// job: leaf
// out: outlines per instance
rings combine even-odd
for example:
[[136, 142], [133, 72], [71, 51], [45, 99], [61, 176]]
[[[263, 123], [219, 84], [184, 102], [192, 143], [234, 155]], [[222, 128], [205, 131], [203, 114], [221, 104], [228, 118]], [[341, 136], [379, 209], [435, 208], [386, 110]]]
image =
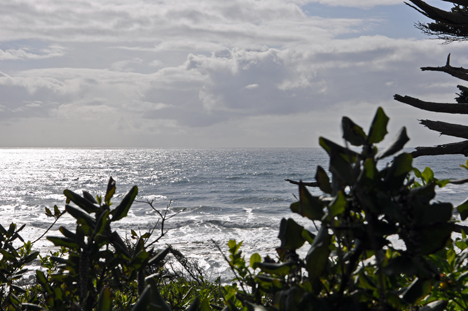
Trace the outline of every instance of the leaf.
[[281, 241], [281, 245], [280, 248], [290, 250], [295, 250], [301, 247], [305, 243], [305, 239], [302, 236], [302, 232], [304, 231], [304, 227], [297, 224], [294, 220], [290, 218], [286, 220], [283, 218], [280, 224], [280, 228], [278, 237]]
[[54, 291], [55, 297], [54, 297], [56, 301], [61, 301], [59, 302], [63, 301], [63, 292], [61, 288], [59, 287], [54, 287]]
[[[132, 308], [132, 311], [149, 310], [158, 310], [150, 307], [151, 301], [152, 291], [150, 285], [149, 286], [148, 284], [139, 297], [139, 298]], [[170, 310], [171, 309], [167, 310], [170, 311]]]
[[105, 197], [105, 201], [108, 205], [110, 202], [110, 201], [114, 194], [116, 190], [116, 182], [112, 179], [114, 178], [110, 177], [107, 187], [107, 189]]
[[67, 189], [63, 192], [66, 197], [78, 206], [84, 210], [88, 213], [92, 213], [97, 211], [100, 209], [91, 202], [77, 194]]
[[21, 304], [22, 306], [22, 310], [26, 310], [39, 311], [44, 310], [44, 308], [38, 305], [29, 303], [23, 303]]
[[408, 174], [413, 169], [412, 165], [412, 161], [413, 159], [411, 155], [407, 153], [403, 153], [394, 158], [393, 162], [389, 171], [394, 175], [392, 176], [400, 176]]
[[91, 203], [98, 204], [98, 203], [92, 195], [87, 191], [83, 190], [83, 197], [87, 200], [91, 202]]
[[362, 128], [354, 123], [352, 120], [347, 117], [343, 117], [342, 122], [343, 138], [355, 146], [360, 146], [364, 144], [367, 138], [367, 137]]
[[425, 280], [418, 278], [416, 278], [410, 286], [405, 290], [401, 296], [401, 298], [405, 300], [406, 302], [410, 304], [414, 304], [420, 300], [430, 292], [431, 287], [431, 283], [429, 280]]
[[403, 149], [404, 145], [410, 140], [408, 136], [406, 131], [406, 127], [402, 127], [395, 138], [394, 139], [387, 148], [385, 148], [378, 156], [377, 154], [377, 159], [382, 159], [386, 157], [390, 156]]
[[330, 204], [329, 203], [328, 210], [327, 221], [331, 221], [334, 217], [339, 215], [343, 213], [345, 210], [347, 204], [345, 195], [344, 195], [342, 191], [339, 191]]
[[167, 247], [165, 250], [161, 251], [155, 256], [149, 260], [148, 265], [159, 265], [164, 259], [171, 250], [171, 247]]
[[4, 249], [0, 249], [0, 252], [3, 256], [2, 260], [3, 259], [5, 259], [13, 263], [17, 263], [18, 261], [16, 257], [17, 256], [15, 256]]
[[458, 206], [457, 205], [457, 209], [460, 215], [461, 220], [465, 221], [464, 220], [468, 217], [468, 199], [467, 199], [463, 202]]
[[58, 207], [56, 206], [58, 205], [54, 205], [54, 216], [57, 217], [61, 215], [62, 214]]
[[149, 253], [145, 250], [141, 250], [143, 251], [139, 251], [136, 255], [135, 253], [131, 263], [131, 264], [138, 268], [142, 266], [147, 261], [149, 257]]
[[357, 153], [347, 148], [345, 148], [325, 138], [321, 137], [319, 139], [319, 144], [326, 150], [330, 157], [329, 171], [344, 182], [349, 185], [353, 184], [354, 180], [353, 170], [351, 164], [355, 163], [357, 159]]
[[310, 249], [307, 254], [306, 259], [306, 268], [309, 274], [309, 279], [313, 280], [317, 278], [321, 275], [325, 268], [328, 261], [328, 257], [330, 253], [329, 246], [331, 237], [328, 233], [328, 229], [326, 226], [322, 226], [319, 231]]
[[367, 139], [367, 143], [370, 144], [375, 144], [381, 142], [384, 138], [387, 133], [387, 126], [389, 119], [386, 115], [381, 107], [379, 107], [375, 115], [371, 125]]
[[425, 182], [428, 183], [432, 182], [434, 178], [434, 174], [431, 168], [427, 166], [421, 174], [422, 178], [424, 178]]
[[105, 230], [109, 220], [109, 216], [110, 212], [109, 210], [105, 210], [100, 216], [96, 224], [96, 226], [94, 230], [94, 236], [96, 236], [100, 234], [103, 234]]
[[393, 159], [393, 162], [390, 167], [386, 170], [386, 174], [384, 180], [387, 190], [398, 191], [402, 186], [405, 180], [409, 173], [413, 170], [412, 163], [413, 158], [410, 154], [406, 153], [401, 153]]
[[77, 239], [77, 235], [64, 227], [60, 227], [59, 230], [64, 236], [73, 240], [76, 240]]
[[53, 243], [54, 243], [55, 246], [63, 246], [75, 250], [80, 248], [80, 246], [76, 241], [65, 237], [61, 237], [47, 236], [47, 239]]
[[419, 247], [421, 255], [426, 255], [431, 254], [436, 252], [445, 246], [452, 233], [454, 225], [453, 223], [443, 223], [441, 224], [428, 226], [420, 231], [420, 243]]
[[436, 180], [437, 187], [438, 185], [441, 188], [445, 187], [446, 185], [450, 183], [450, 180], [448, 179], [444, 179], [440, 180]]
[[260, 275], [255, 276], [255, 281], [262, 287], [268, 290], [269, 288], [270, 290], [273, 286], [279, 289], [283, 288], [284, 280], [280, 278], [269, 276], [262, 274], [258, 274]]
[[452, 218], [453, 212], [453, 207], [451, 203], [447, 203], [437, 202], [426, 206], [420, 210], [415, 208], [414, 217], [414, 221], [419, 225], [431, 225], [435, 223], [443, 222], [447, 222]]
[[332, 193], [332, 188], [330, 182], [330, 180], [327, 174], [324, 169], [320, 166], [317, 167], [317, 171], [315, 177], [320, 189], [321, 190], [325, 193], [330, 194]]
[[39, 283], [43, 285], [46, 284], [47, 284], [47, 280], [45, 276], [44, 272], [40, 271], [41, 270], [36, 270], [36, 276]]
[[269, 263], [263, 262], [265, 263], [258, 263], [257, 266], [259, 268], [265, 273], [271, 274], [275, 274], [280, 276], [284, 276], [288, 275], [290, 271], [295, 265], [293, 262], [281, 263]]
[[316, 236], [314, 235], [316, 234], [314, 234], [309, 231], [305, 229], [302, 232], [302, 236], [305, 240], [311, 244], [313, 244], [313, 242]]
[[135, 198], [138, 193], [138, 187], [134, 186], [127, 194], [121, 202], [111, 213], [113, 215], [112, 220], [112, 221], [116, 221], [121, 219], [127, 216], [127, 214]]
[[465, 164], [465, 165], [462, 164], [459, 166], [468, 170], [468, 159]]
[[80, 223], [88, 226], [94, 230], [94, 229], [96, 225], [95, 220], [86, 213], [85, 213], [81, 210], [74, 207], [70, 205], [66, 205], [65, 208], [68, 213], [76, 219], [77, 219], [78, 223]]
[[328, 154], [330, 156], [335, 152], [339, 153], [346, 156], [348, 161], [353, 162], [354, 162], [358, 154], [350, 149], [348, 149], [337, 144], [323, 137], [319, 137], [319, 144]]
[[103, 287], [99, 295], [99, 297], [95, 311], [111, 311], [112, 309], [111, 290], [107, 287]]
[[45, 276], [44, 272], [40, 271], [41, 270], [36, 270], [36, 276], [37, 280], [48, 293], [50, 295], [54, 294], [50, 286], [47, 281], [47, 279]]
[[447, 304], [448, 306], [448, 301], [442, 300], [437, 300], [439, 301], [435, 301], [428, 304], [419, 309], [419, 311], [442, 311], [446, 310]]
[[258, 253], [255, 253], [251, 255], [249, 263], [251, 268], [255, 269], [257, 268], [257, 264], [261, 262], [262, 258], [261, 257]]
[[422, 178], [422, 174], [421, 173], [417, 168], [413, 168], [413, 171], [416, 177], [418, 178]]
[[35, 251], [33, 252], [27, 256], [22, 259], [24, 260], [21, 260], [25, 263], [28, 263], [32, 261], [37, 258], [40, 253], [41, 252]]
[[389, 259], [387, 265], [383, 268], [383, 272], [388, 276], [398, 276], [404, 274], [407, 276], [417, 276], [423, 278], [429, 278], [434, 277], [433, 273], [424, 267], [422, 260], [408, 255], [403, 255], [392, 258]]
[[301, 181], [299, 184], [299, 193], [300, 201], [292, 204], [290, 207], [292, 211], [296, 213], [306, 217], [312, 220], [321, 220], [324, 214], [323, 210], [324, 204], [317, 198], [312, 196]]
[[116, 251], [117, 251], [127, 259], [130, 260], [130, 256], [129, 251], [126, 244], [124, 243], [119, 234], [115, 231], [111, 233], [111, 242], [114, 247], [115, 247]]
[[46, 216], [51, 217], [53, 217], [53, 215], [50, 209], [46, 207], [45, 208]]
[[199, 308], [200, 304], [200, 300], [199, 296], [197, 296], [189, 307], [186, 311], [197, 311]]
[[364, 176], [371, 181], [375, 181], [373, 180], [377, 177], [378, 171], [376, 167], [374, 159], [370, 158], [367, 158], [364, 163], [363, 176]]

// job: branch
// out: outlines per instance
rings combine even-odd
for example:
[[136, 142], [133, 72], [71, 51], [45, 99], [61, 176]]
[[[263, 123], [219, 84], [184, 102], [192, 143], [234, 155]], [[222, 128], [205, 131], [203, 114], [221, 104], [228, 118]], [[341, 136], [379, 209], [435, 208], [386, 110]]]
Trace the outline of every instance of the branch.
[[462, 233], [462, 229], [465, 233], [468, 233], [468, 228], [467, 226], [455, 224], [454, 227], [453, 231], [458, 233]]
[[32, 245], [34, 244], [44, 237], [52, 228], [57, 222], [62, 215], [66, 213], [66, 211], [63, 211], [63, 212], [56, 217], [55, 216], [55, 221], [49, 226], [43, 234], [31, 243]]
[[468, 6], [468, 0], [442, 0], [445, 2], [449, 2], [460, 5], [467, 6]]
[[[160, 233], [159, 237], [158, 237], [150, 243], [144, 247], [148, 248], [159, 241], [159, 240], [165, 236], [170, 229], [165, 229], [165, 222], [175, 216], [185, 211], [185, 209], [183, 209], [176, 213], [168, 216], [168, 214], [172, 201], [171, 199], [166, 206], [166, 207], [164, 211], [160, 211], [154, 207], [153, 203], [154, 199], [153, 200], [141, 201], [136, 201], [136, 202], [148, 204], [158, 215], [160, 218], [160, 224], [161, 226]], [[158, 221], [150, 232], [150, 236], [146, 238], [145, 242], [149, 240], [154, 231], [159, 223], [159, 219]]]
[[[447, 58], [447, 61], [445, 66], [437, 67], [421, 67], [422, 72], [423, 71], [439, 71], [447, 73], [453, 76], [463, 80], [468, 81], [468, 69], [466, 69], [462, 67], [452, 67], [450, 64], [450, 58], [451, 54], [449, 54]], [[468, 19], [467, 22], [468, 24]]]
[[422, 124], [431, 130], [440, 132], [441, 135], [444, 135], [456, 137], [468, 139], [468, 126], [461, 125], [448, 123], [439, 121], [424, 120], [420, 120], [421, 125]]
[[464, 178], [466, 179], [450, 180], [449, 183], [452, 184], [459, 185], [464, 184], [468, 182], [468, 178]]
[[422, 101], [422, 100], [408, 96], [402, 96], [395, 93], [394, 99], [398, 101], [420, 109], [428, 111], [444, 113], [459, 114], [468, 114], [468, 104], [464, 104], [438, 103]]
[[409, 0], [415, 5], [416, 5], [419, 9], [405, 2], [409, 6], [417, 10], [428, 17], [436, 21], [444, 23], [457, 24], [468, 24], [468, 17], [464, 16], [464, 15], [452, 12], [448, 12], [432, 6], [421, 0]]
[[[302, 183], [304, 186], [313, 187], [319, 187], [319, 186], [318, 182], [313, 182], [305, 183], [307, 182], [302, 182]], [[285, 179], [285, 181], [287, 181], [293, 184], [298, 185], [300, 184], [300, 182], [294, 181], [289, 179]]]
[[[233, 266], [231, 262], [226, 256], [220, 247], [217, 242], [212, 239], [211, 240], [211, 241], [221, 254], [226, 262], [227, 262], [229, 266], [235, 277], [235, 279], [236, 277], [239, 281], [241, 278], [236, 271], [235, 267]], [[244, 289], [243, 282], [239, 282], [239, 284], [244, 292], [244, 293], [248, 292]]]
[[468, 157], [468, 141], [463, 141], [461, 142], [453, 143], [435, 146], [433, 147], [418, 147], [410, 154], [415, 158], [421, 156], [447, 155], [450, 154], [460, 154]]

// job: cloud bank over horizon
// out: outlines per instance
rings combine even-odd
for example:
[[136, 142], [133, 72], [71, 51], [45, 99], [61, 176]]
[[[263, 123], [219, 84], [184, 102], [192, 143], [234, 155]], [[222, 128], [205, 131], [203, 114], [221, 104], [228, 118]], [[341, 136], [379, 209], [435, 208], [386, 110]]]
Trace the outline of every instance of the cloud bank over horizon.
[[452, 53], [452, 65], [466, 67], [465, 44], [442, 45], [438, 41], [426, 39], [412, 28], [413, 23], [424, 18], [399, 1], [389, 0], [379, 2], [366, 0], [265, 1], [239, 0], [226, 3], [212, 0], [194, 1], [100, 1], [78, 0], [74, 2], [15, 0], [0, 4], [0, 80], [0, 128], [4, 134], [0, 139], [0, 146], [43, 147], [119, 147], [204, 148], [237, 147], [316, 147], [318, 135], [340, 139], [339, 121], [346, 114], [366, 128], [378, 106], [383, 106], [390, 118], [391, 130], [407, 125], [413, 145], [449, 142], [420, 127], [416, 119], [441, 117], [392, 101], [395, 93], [433, 101], [453, 102], [457, 80], [438, 73], [421, 73], [419, 67], [443, 65], [448, 53]]

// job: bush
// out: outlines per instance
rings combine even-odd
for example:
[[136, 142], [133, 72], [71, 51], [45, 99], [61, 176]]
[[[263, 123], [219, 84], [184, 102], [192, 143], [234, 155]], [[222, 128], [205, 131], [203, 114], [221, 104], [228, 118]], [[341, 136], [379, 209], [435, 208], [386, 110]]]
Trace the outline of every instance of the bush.
[[[455, 311], [467, 308], [466, 283], [468, 272], [465, 262], [468, 253], [466, 236], [451, 244], [451, 235], [454, 228], [453, 207], [450, 203], [434, 202], [435, 186], [445, 186], [449, 181], [435, 179], [430, 168], [422, 173], [412, 167], [412, 158], [410, 154], [401, 151], [408, 140], [406, 129], [402, 128], [392, 143], [379, 153], [375, 145], [385, 138], [389, 117], [379, 108], [366, 135], [362, 128], [345, 116], [342, 121], [343, 137], [346, 143], [345, 148], [325, 138], [320, 138], [320, 145], [328, 153], [330, 160], [329, 169], [330, 177], [320, 165], [315, 176], [316, 182], [310, 185], [317, 186], [324, 194], [320, 196], [312, 196], [303, 182], [297, 182], [299, 189], [299, 201], [290, 206], [293, 212], [309, 219], [318, 229], [317, 235], [312, 233], [292, 219], [282, 219], [278, 236], [282, 244], [277, 250], [277, 261], [261, 260], [257, 254], [251, 255], [249, 268], [239, 250], [241, 243], [230, 241], [230, 264], [237, 274], [237, 280], [244, 284], [230, 295], [232, 305], [251, 311], [253, 305], [262, 305], [271, 310], [412, 310], [424, 306], [421, 310], [442, 310], [446, 307]], [[310, 246], [305, 258], [300, 258], [296, 251], [306, 243]], [[398, 236], [405, 249], [396, 248], [390, 240], [392, 236]], [[378, 163], [394, 155], [391, 162], [379, 169]], [[347, 144], [362, 148], [360, 152], [350, 149]]]

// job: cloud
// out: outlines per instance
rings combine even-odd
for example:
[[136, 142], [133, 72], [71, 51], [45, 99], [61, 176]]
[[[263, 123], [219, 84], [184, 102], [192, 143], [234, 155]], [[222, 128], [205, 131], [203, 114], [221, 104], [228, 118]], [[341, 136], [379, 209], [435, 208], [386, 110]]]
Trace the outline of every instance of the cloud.
[[[0, 124], [22, 124], [26, 121], [44, 129], [49, 136], [64, 140], [45, 124], [60, 124], [63, 132], [80, 141], [97, 145], [104, 141], [118, 144], [118, 138], [124, 140], [123, 144], [144, 146], [146, 141], [154, 139], [168, 146], [182, 146], [186, 143], [208, 146], [210, 137], [226, 147], [229, 142], [222, 142], [222, 132], [240, 147], [242, 139], [263, 139], [273, 144], [275, 132], [287, 146], [296, 130], [304, 137], [319, 130], [290, 129], [282, 131], [281, 127], [307, 124], [306, 116], [328, 132], [325, 120], [334, 121], [344, 107], [366, 106], [361, 112], [390, 101], [395, 93], [452, 100], [456, 82], [452, 86], [450, 78], [434, 74], [421, 73], [418, 68], [427, 65], [442, 65], [448, 51], [453, 52], [452, 64], [463, 65], [462, 45], [447, 47], [431, 41], [362, 34], [380, 22], [383, 17], [329, 18], [305, 14], [301, 6], [321, 1], [235, 0], [228, 3], [212, 0], [190, 1], [90, 1], [80, 0], [66, 3], [56, 0], [14, 0], [0, 2], [0, 56], [0, 91], [3, 97], [0, 101]], [[366, 7], [376, 1], [326, 1], [323, 5]], [[396, 2], [387, 0], [378, 5], [390, 5]], [[234, 133], [242, 136], [234, 139]]]
[[65, 53], [65, 48], [61, 46], [57, 45], [52, 45], [44, 49], [40, 49], [37, 51], [31, 51], [27, 49], [6, 49], [4, 50], [0, 49], [0, 61], [11, 60], [15, 60], [38, 59], [43, 59], [63, 56]]
[[[317, 46], [312, 43], [299, 45], [295, 48], [225, 49], [214, 51], [211, 55], [199, 54], [189, 54], [183, 64], [173, 67], [167, 67], [145, 74], [129, 71], [129, 65], [141, 65], [146, 61], [136, 58], [112, 63], [109, 69], [90, 69], [62, 68], [30, 70], [0, 77], [0, 85], [11, 98], [6, 106], [13, 114], [15, 101], [19, 107], [28, 108], [26, 104], [36, 100], [43, 103], [43, 117], [54, 115], [61, 118], [93, 121], [117, 119], [125, 116], [136, 122], [147, 123], [143, 120], [169, 120], [181, 127], [208, 127], [221, 122], [255, 116], [285, 116], [326, 110], [340, 103], [356, 104], [364, 99], [370, 102], [379, 102], [391, 99], [395, 92], [416, 96], [427, 92], [426, 84], [430, 83], [432, 91], [437, 88], [443, 92], [450, 88], [450, 83], [441, 84], [440, 80], [419, 74], [418, 65], [426, 65], [444, 58], [447, 48], [432, 41], [423, 42], [407, 39], [391, 39], [378, 36], [342, 40], [338, 40]], [[402, 72], [407, 72], [407, 68], [413, 68], [409, 76], [402, 76]], [[419, 85], [404, 81], [421, 80]], [[431, 56], [425, 53], [431, 49]]]
[[[115, 62], [111, 64], [111, 70], [120, 71], [134, 71], [134, 69], [132, 66], [132, 64], [140, 65], [143, 61], [142, 59], [138, 58], [132, 58], [134, 59], [119, 61]], [[153, 62], [149, 64], [151, 65], [155, 62], [153, 60]]]
[[318, 3], [327, 5], [332, 6], [358, 7], [364, 7], [366, 8], [375, 6], [380, 5], [393, 5], [400, 4], [403, 2], [399, 0], [379, 0], [378, 2], [374, 0], [314, 0], [310, 1], [304, 1], [298, 2], [302, 4], [311, 3]]
[[[298, 5], [291, 2], [275, 0], [266, 1], [238, 0], [227, 3], [213, 0], [197, 1], [180, 1], [174, 2], [164, 1], [152, 2], [140, 0], [131, 2], [109, 1], [92, 2], [81, 0], [66, 3], [56, 0], [41, 1], [13, 0], [0, 3], [0, 21], [3, 25], [0, 31], [0, 37], [4, 40], [33, 39], [50, 40], [64, 42], [76, 41], [113, 42], [153, 42], [158, 41], [165, 45], [196, 44], [201, 36], [205, 42], [215, 42], [233, 46], [243, 41], [250, 44], [255, 42], [259, 44], [284, 43], [308, 35], [313, 31], [317, 34], [324, 28], [339, 28], [343, 32], [350, 21], [337, 21], [326, 26], [318, 21], [309, 20]], [[296, 32], [290, 32], [294, 27]]]

